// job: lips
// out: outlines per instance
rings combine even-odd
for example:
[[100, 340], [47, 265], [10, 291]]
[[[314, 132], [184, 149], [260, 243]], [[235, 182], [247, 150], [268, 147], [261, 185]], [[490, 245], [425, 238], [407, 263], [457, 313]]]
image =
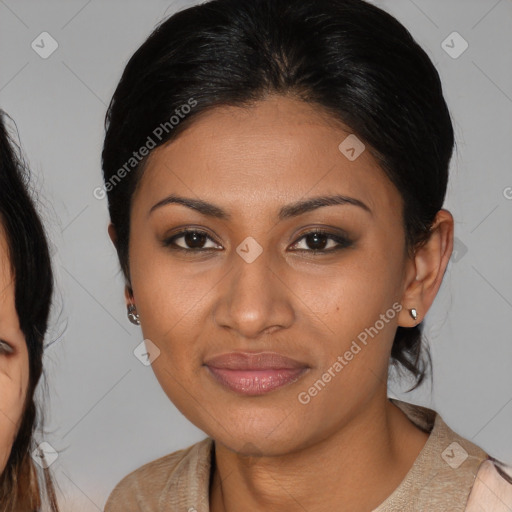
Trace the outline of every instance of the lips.
[[248, 395], [261, 395], [269, 392], [296, 381], [309, 369], [309, 365], [273, 352], [262, 352], [258, 353], [242, 352], [233, 352], [213, 357], [205, 361], [205, 366], [218, 383], [238, 393]]

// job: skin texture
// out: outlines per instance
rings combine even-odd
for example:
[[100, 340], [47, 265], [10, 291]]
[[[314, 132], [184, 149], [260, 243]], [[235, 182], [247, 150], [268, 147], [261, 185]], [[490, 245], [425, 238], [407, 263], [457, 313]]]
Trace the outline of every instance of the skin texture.
[[[453, 218], [447, 210], [440, 210], [429, 242], [410, 259], [406, 257], [401, 196], [366, 149], [355, 161], [349, 161], [337, 147], [352, 132], [316, 107], [291, 98], [271, 96], [249, 108], [222, 107], [203, 114], [173, 142], [152, 152], [132, 203], [129, 253], [130, 279], [133, 296], [126, 290], [127, 301], [136, 304], [144, 336], [158, 347], [161, 355], [151, 365], [162, 387], [184, 416], [216, 440], [216, 464], [210, 498], [211, 511], [334, 510], [368, 511], [382, 502], [403, 479], [428, 438], [387, 400], [387, 369], [396, 326], [410, 327], [420, 322], [433, 302], [451, 254], [453, 242]], [[203, 362], [212, 356], [233, 351], [274, 351], [308, 364], [309, 370], [297, 381], [261, 396], [242, 396], [220, 385], [209, 373]], [[297, 394], [308, 390], [366, 328], [372, 326], [396, 301], [404, 306], [308, 404], [301, 404]], [[372, 213], [353, 205], [326, 206], [283, 221], [276, 217], [280, 208], [296, 201], [335, 193], [357, 198], [368, 206]], [[207, 253], [179, 252], [162, 243], [185, 227], [203, 230], [208, 236], [202, 246], [220, 250]], [[169, 204], [150, 211], [154, 205], [172, 193], [213, 203], [232, 215], [227, 220], [212, 218], [180, 204]], [[337, 236], [346, 232], [352, 244], [337, 251], [313, 255], [313, 249], [338, 246], [332, 239], [303, 238], [314, 228], [322, 228]], [[235, 250], [248, 237], [253, 237], [264, 250], [254, 262], [248, 264]], [[414, 322], [407, 309], [415, 307], [419, 316]], [[111, 225], [108, 231], [115, 244], [115, 228]], [[173, 243], [188, 248], [183, 237]]]
[[8, 247], [4, 229], [0, 221], [0, 391], [0, 475], [5, 468], [22, 416], [24, 403], [28, 387], [29, 377], [29, 363], [28, 352], [23, 333], [20, 329], [18, 317], [15, 307], [14, 284], [9, 258]]

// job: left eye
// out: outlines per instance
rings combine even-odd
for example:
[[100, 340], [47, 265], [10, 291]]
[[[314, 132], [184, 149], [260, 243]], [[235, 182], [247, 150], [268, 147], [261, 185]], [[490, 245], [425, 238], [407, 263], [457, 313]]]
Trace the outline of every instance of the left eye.
[[13, 347], [9, 344], [3, 340], [0, 339], [0, 354], [12, 354], [14, 351]]
[[[348, 238], [338, 235], [320, 230], [316, 230], [304, 234], [293, 246], [296, 250], [310, 252], [332, 252], [350, 246], [352, 242]], [[302, 240], [305, 244], [309, 246], [309, 249], [300, 248], [295, 248]], [[329, 246], [329, 241], [332, 244]]]

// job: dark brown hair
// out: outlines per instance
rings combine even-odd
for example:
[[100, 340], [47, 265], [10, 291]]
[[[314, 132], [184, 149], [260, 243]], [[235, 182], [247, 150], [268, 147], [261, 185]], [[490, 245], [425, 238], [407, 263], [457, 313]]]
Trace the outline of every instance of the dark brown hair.
[[33, 435], [36, 423], [37, 411], [34, 399], [34, 392], [42, 374], [43, 341], [46, 332], [53, 291], [53, 274], [46, 235], [32, 200], [28, 192], [28, 176], [27, 169], [22, 160], [19, 148], [7, 131], [4, 121], [5, 113], [0, 110], [0, 220], [6, 232], [10, 263], [14, 277], [15, 305], [21, 329], [24, 335], [29, 355], [29, 382], [21, 422], [5, 468], [0, 477], [0, 500], [2, 512], [35, 512], [41, 509], [43, 498], [47, 501], [52, 512], [58, 512], [56, 498], [49, 471], [45, 469], [40, 481], [31, 454], [33, 448]]

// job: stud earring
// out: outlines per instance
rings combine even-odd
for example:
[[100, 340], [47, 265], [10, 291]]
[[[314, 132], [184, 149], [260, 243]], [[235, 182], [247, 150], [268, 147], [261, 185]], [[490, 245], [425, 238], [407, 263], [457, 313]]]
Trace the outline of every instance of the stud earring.
[[136, 310], [136, 308], [134, 304], [129, 304], [127, 308], [127, 316], [130, 322], [136, 325], [140, 325], [140, 322], [139, 315]]
[[411, 316], [415, 321], [417, 318], [417, 310], [414, 308], [413, 308], [409, 310]]

